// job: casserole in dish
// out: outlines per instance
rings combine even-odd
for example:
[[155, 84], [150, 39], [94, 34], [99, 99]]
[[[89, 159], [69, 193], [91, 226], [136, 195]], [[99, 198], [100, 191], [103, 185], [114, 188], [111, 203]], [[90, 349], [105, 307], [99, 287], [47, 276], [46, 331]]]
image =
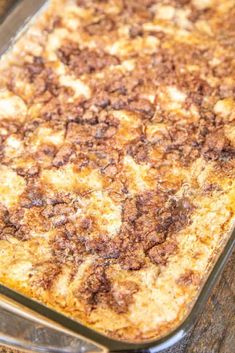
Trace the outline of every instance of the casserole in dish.
[[[27, 31], [1, 59], [0, 108], [2, 145], [1, 152], [1, 201], [0, 280], [3, 285], [36, 300], [108, 337], [105, 342], [123, 341], [119, 347], [151, 346], [150, 341], [165, 336], [178, 327], [187, 317], [202, 287], [211, 286], [211, 281], [204, 284], [208, 274], [225, 245], [228, 251], [232, 242], [230, 235], [234, 219], [234, 43], [231, 12], [235, 10], [233, 1], [195, 1], [191, 2], [157, 1], [54, 1], [47, 2], [47, 7], [29, 27]], [[102, 336], [95, 334], [99, 343]], [[16, 295], [5, 288], [8, 294]], [[64, 318], [69, 325], [73, 322]]]

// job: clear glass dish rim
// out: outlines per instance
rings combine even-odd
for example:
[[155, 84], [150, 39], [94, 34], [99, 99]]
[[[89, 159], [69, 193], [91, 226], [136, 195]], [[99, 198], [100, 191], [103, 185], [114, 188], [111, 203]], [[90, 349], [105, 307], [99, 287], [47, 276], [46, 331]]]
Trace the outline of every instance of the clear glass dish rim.
[[172, 346], [178, 342], [189, 332], [202, 310], [214, 286], [223, 270], [226, 263], [235, 248], [235, 229], [233, 229], [230, 236], [218, 258], [205, 281], [191, 309], [183, 321], [178, 327], [168, 334], [158, 339], [154, 339], [140, 343], [132, 343], [111, 338], [92, 329], [64, 315], [59, 313], [54, 310], [7, 287], [1, 284], [0, 285], [0, 294], [12, 300], [22, 306], [33, 311], [46, 319], [48, 319], [77, 334], [107, 348], [111, 352], [125, 352], [129, 351], [136, 352], [148, 352], [154, 353], [159, 352]]

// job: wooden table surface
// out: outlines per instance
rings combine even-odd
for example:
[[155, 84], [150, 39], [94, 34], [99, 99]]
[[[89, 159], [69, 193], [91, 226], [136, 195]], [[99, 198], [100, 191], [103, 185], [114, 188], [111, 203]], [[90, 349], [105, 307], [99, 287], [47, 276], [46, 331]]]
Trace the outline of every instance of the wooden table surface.
[[10, 6], [16, 2], [16, 0], [0, 0], [0, 22], [1, 20], [2, 15], [4, 15], [6, 11], [10, 8]]
[[[235, 353], [235, 278], [234, 274], [235, 264], [235, 251], [229, 261], [222, 275], [212, 293], [202, 313], [190, 334], [177, 345], [166, 351], [161, 353]], [[2, 347], [0, 347], [0, 353], [13, 353], [13, 351]]]

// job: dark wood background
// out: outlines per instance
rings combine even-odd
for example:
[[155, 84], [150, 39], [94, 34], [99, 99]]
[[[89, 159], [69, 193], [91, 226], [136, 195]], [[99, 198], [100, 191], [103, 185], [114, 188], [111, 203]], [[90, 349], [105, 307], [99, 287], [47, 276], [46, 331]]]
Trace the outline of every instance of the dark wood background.
[[[166, 351], [161, 353], [235, 353], [235, 278], [234, 274], [235, 262], [235, 251], [227, 263], [226, 267], [212, 293], [201, 315], [188, 336], [177, 345]], [[0, 347], [0, 353], [19, 353], [19, 352]]]
[[[10, 7], [14, 5], [18, 0], [0, 0], [0, 21], [1, 23], [1, 18], [2, 20], [4, 14], [10, 9]], [[33, 1], [35, 0], [31, 0]]]

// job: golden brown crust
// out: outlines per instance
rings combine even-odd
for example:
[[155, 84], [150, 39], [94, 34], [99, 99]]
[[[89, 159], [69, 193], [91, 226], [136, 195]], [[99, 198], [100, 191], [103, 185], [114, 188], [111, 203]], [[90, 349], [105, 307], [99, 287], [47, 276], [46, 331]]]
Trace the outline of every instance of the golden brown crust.
[[235, 91], [234, 33], [231, 14], [235, 12], [233, 1], [200, 0], [184, 1], [125, 0], [95, 1], [66, 1], [52, 0], [45, 14], [40, 16], [27, 33], [1, 61], [0, 106], [0, 207], [0, 281], [11, 286], [102, 332], [120, 339], [140, 341], [164, 335], [178, 325], [187, 313], [194, 300], [214, 258], [226, 240], [234, 219]]

